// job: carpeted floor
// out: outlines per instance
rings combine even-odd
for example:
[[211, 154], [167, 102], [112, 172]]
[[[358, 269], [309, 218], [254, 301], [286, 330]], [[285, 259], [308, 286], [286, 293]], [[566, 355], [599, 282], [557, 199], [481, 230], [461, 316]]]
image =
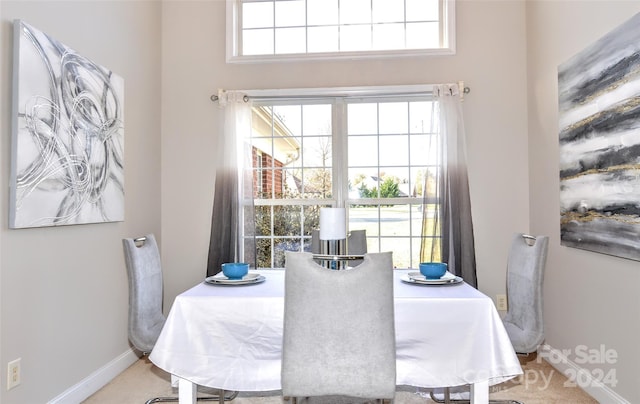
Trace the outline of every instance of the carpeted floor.
[[[589, 404], [598, 402], [578, 387], [571, 385], [566, 378], [546, 362], [535, 357], [521, 360], [524, 373], [522, 377], [491, 387], [491, 399], [515, 399], [528, 404]], [[158, 396], [175, 396], [177, 392], [170, 387], [170, 375], [156, 367], [146, 359], [140, 359], [106, 386], [84, 401], [84, 404], [142, 404], [150, 398]], [[429, 390], [409, 387], [399, 387], [395, 400], [396, 404], [425, 404], [434, 403], [429, 398]], [[241, 392], [232, 404], [283, 404], [283, 397], [277, 392], [255, 393], [245, 393]], [[332, 398], [309, 400], [309, 404], [352, 404], [361, 402], [350, 400], [339, 400]]]

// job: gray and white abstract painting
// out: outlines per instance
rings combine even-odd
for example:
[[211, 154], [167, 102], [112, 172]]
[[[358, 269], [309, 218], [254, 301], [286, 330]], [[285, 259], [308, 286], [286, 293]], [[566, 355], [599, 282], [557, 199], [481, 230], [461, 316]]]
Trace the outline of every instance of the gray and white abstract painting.
[[640, 260], [640, 14], [637, 15], [558, 67], [561, 224], [561, 244], [564, 245], [636, 260]]
[[109, 70], [95, 63], [25, 22], [18, 20], [14, 22], [14, 70], [12, 154], [10, 210], [10, 228], [22, 228], [120, 221], [124, 220], [124, 124], [123, 108], [124, 80]]

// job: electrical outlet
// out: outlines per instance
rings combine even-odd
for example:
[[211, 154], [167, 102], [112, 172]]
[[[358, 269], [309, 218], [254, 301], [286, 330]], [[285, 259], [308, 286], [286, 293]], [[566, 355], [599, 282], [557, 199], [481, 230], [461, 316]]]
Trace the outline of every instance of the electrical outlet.
[[508, 308], [507, 299], [506, 295], [502, 294], [500, 294], [496, 296], [496, 306], [497, 310], [502, 311], [507, 311]]
[[21, 383], [21, 357], [8, 363], [7, 374], [7, 391], [17, 386]]

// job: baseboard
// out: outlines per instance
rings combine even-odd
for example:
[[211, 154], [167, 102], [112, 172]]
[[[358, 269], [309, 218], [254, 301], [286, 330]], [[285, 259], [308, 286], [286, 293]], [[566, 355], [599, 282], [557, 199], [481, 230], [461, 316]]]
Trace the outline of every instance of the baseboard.
[[622, 397], [605, 384], [608, 380], [600, 380], [594, 376], [594, 372], [584, 368], [569, 359], [562, 351], [545, 344], [541, 346], [538, 352], [538, 356], [541, 357], [569, 379], [568, 383], [580, 388], [599, 402], [604, 403], [630, 404], [630, 402]]
[[48, 404], [76, 404], [83, 401], [103, 387], [138, 360], [139, 358], [133, 350], [130, 349], [125, 352], [85, 378], [77, 384], [71, 387], [58, 396], [49, 401]]

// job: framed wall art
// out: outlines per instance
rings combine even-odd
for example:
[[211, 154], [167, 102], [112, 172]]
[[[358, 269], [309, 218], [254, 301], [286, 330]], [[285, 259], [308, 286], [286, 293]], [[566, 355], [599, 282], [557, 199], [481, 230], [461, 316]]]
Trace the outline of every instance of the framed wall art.
[[640, 14], [638, 14], [558, 67], [561, 223], [561, 244], [565, 245], [640, 261]]
[[43, 32], [18, 19], [14, 24], [13, 118], [10, 193], [10, 228], [23, 228], [109, 222], [124, 220], [124, 80], [108, 69], [97, 64]]

